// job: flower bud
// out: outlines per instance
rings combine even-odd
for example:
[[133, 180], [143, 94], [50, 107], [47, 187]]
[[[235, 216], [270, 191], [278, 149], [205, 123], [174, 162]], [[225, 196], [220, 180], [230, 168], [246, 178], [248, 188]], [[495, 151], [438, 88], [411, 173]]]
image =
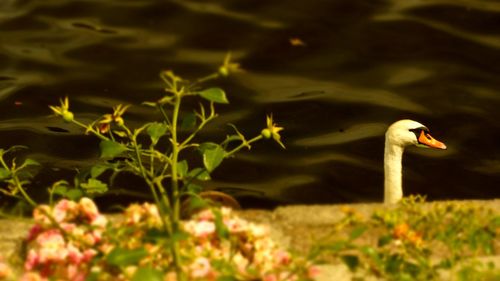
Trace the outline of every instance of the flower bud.
[[229, 75], [229, 69], [225, 66], [221, 66], [218, 71], [221, 76], [226, 77]]
[[120, 116], [119, 116], [115, 118], [115, 121], [117, 125], [121, 127], [124, 126], [124, 119]]
[[74, 118], [74, 116], [72, 112], [68, 111], [63, 111], [61, 114], [62, 117], [65, 122], [72, 122]]
[[267, 139], [270, 139], [272, 135], [271, 130], [267, 128], [266, 128], [262, 130], [261, 133], [262, 136]]

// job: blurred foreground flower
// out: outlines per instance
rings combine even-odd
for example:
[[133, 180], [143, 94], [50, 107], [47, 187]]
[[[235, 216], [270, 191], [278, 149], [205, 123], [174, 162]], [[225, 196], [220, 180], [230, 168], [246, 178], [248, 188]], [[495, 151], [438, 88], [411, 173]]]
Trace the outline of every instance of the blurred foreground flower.
[[[59, 280], [85, 280], [89, 270], [89, 262], [99, 253], [97, 249], [100, 243], [107, 224], [107, 219], [99, 213], [93, 201], [87, 198], [82, 198], [78, 203], [64, 199], [60, 201], [52, 208], [46, 205], [41, 205], [35, 209], [33, 213], [35, 224], [30, 230], [26, 243], [27, 255], [24, 265], [25, 273], [22, 280], [45, 280], [42, 278], [55, 278]], [[38, 275], [42, 279], [33, 279]]]
[[[124, 212], [124, 219], [112, 226], [106, 228], [106, 220], [98, 211], [94, 203], [89, 198], [83, 198], [78, 202], [61, 200], [52, 209], [48, 206], [40, 206], [34, 211], [35, 221], [27, 240], [27, 258], [25, 262], [25, 271], [22, 280], [87, 280], [92, 272], [99, 272], [99, 276], [109, 276], [99, 280], [136, 280], [142, 266], [149, 265], [162, 274], [164, 280], [170, 281], [179, 280], [172, 268], [172, 258], [166, 246], [162, 244], [165, 239], [161, 230], [161, 219], [156, 205], [147, 203], [130, 205]], [[237, 278], [232, 280], [274, 280], [278, 281], [291, 280], [311, 280], [317, 273], [317, 269], [309, 261], [295, 256], [280, 247], [270, 238], [268, 226], [247, 221], [235, 215], [230, 208], [206, 209], [196, 214], [189, 220], [181, 222], [180, 247], [185, 265], [183, 269], [189, 280], [198, 281], [224, 280], [229, 276]], [[126, 253], [133, 253], [135, 262], [121, 267], [115, 263], [127, 258]], [[125, 254], [116, 260], [119, 252]], [[59, 227], [53, 225], [54, 221], [58, 223]]]

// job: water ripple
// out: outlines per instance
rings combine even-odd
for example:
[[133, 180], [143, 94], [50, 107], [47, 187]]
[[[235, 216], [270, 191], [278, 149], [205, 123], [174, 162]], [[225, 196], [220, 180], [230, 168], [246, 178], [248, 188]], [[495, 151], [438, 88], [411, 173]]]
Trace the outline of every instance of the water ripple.
[[[348, 103], [367, 103], [367, 104], [399, 109], [417, 113], [428, 113], [429, 111], [423, 106], [409, 99], [388, 90], [369, 88], [363, 88], [331, 81], [314, 80], [296, 76], [263, 75], [247, 73], [239, 76], [239, 81], [244, 85], [250, 88], [254, 91], [253, 101], [257, 103], [269, 103], [284, 102], [315, 99], [335, 103], [341, 102]], [[299, 95], [302, 93], [309, 93], [305, 96]]]

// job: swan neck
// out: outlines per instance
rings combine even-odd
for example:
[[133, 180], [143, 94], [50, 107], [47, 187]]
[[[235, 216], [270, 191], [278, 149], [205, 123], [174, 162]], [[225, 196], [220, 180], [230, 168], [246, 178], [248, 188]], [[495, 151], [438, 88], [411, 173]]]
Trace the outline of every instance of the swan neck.
[[396, 203], [401, 200], [403, 196], [402, 185], [402, 157], [404, 148], [398, 145], [394, 144], [388, 139], [386, 138], [385, 148], [384, 153], [384, 204], [392, 204]]

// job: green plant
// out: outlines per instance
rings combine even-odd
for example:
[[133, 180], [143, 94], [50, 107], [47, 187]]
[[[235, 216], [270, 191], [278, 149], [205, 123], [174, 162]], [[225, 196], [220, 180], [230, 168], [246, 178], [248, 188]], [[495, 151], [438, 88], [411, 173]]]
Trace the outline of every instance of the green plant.
[[[500, 217], [492, 210], [464, 203], [450, 202], [425, 203], [423, 197], [408, 197], [395, 208], [378, 210], [368, 219], [361, 216], [351, 209], [345, 211], [345, 217], [336, 224], [336, 231], [329, 235], [328, 242], [321, 243], [312, 249], [310, 259], [324, 258], [342, 262], [357, 276], [373, 275], [388, 280], [469, 280], [471, 276], [483, 276], [474, 280], [494, 280], [492, 276], [499, 277], [499, 270], [476, 261], [483, 256], [498, 254], [497, 236], [500, 225]], [[445, 274], [450, 275], [444, 279]]]
[[[267, 126], [255, 137], [248, 139], [233, 125], [234, 133], [218, 144], [214, 142], [195, 143], [195, 140], [200, 131], [211, 121], [216, 118], [215, 104], [228, 104], [228, 98], [221, 88], [202, 88], [201, 84], [206, 81], [230, 74], [238, 70], [238, 65], [230, 61], [229, 55], [217, 72], [192, 82], [175, 75], [172, 71], [162, 71], [159, 76], [165, 84], [165, 94], [155, 101], [142, 103], [158, 111], [161, 120], [147, 123], [137, 128], [130, 128], [123, 117], [130, 105], [119, 105], [114, 108], [112, 113], [104, 115], [90, 124], [81, 123], [71, 111], [68, 97], [62, 99], [59, 106], [50, 106], [53, 112], [64, 120], [85, 129], [85, 133], [94, 135], [100, 139], [101, 162], [90, 169], [90, 176], [76, 182], [82, 190], [82, 194], [102, 193], [108, 191], [108, 185], [98, 178], [106, 171], [111, 169], [114, 175], [124, 172], [132, 173], [141, 177], [149, 188], [160, 213], [162, 229], [172, 240], [170, 246], [173, 262], [179, 275], [182, 276], [182, 259], [180, 255], [178, 239], [173, 238], [180, 236], [180, 209], [181, 197], [188, 196], [196, 198], [201, 189], [194, 181], [210, 180], [210, 173], [220, 165], [222, 161], [244, 148], [250, 149], [251, 144], [264, 138], [273, 139], [283, 147], [279, 133], [283, 129], [274, 124], [272, 117], [267, 116]], [[185, 98], [201, 98], [198, 110], [193, 112], [181, 110], [182, 102]], [[200, 151], [202, 166], [193, 168], [187, 160], [186, 154], [194, 150]], [[63, 194], [68, 190], [66, 182], [60, 182], [51, 189], [52, 193]], [[200, 204], [201, 200], [190, 200], [195, 204]], [[189, 132], [181, 136], [181, 130]], [[147, 136], [148, 140], [144, 140], [143, 135]]]
[[14, 146], [6, 150], [0, 148], [0, 181], [4, 185], [0, 187], [0, 192], [6, 195], [26, 202], [33, 207], [36, 206], [36, 202], [31, 198], [24, 185], [29, 184], [34, 173], [33, 167], [39, 165], [38, 161], [28, 158], [21, 161], [9, 154], [11, 154], [27, 147], [22, 146]]

